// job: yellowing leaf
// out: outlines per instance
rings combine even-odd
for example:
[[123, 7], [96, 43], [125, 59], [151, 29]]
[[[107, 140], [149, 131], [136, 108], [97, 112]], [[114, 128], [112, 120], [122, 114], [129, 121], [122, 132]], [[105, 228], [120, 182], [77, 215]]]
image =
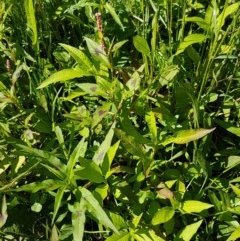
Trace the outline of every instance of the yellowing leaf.
[[172, 136], [163, 142], [161, 144], [165, 146], [171, 143], [181, 144], [185, 144], [189, 142], [194, 141], [201, 138], [215, 130], [215, 128], [209, 129], [205, 129], [199, 128], [201, 129], [196, 129], [182, 130], [178, 131]]
[[199, 201], [193, 200], [189, 200], [184, 202], [183, 203], [181, 208], [184, 212], [189, 213], [198, 213], [202, 212], [202, 211], [210, 208], [214, 206], [213, 205]]

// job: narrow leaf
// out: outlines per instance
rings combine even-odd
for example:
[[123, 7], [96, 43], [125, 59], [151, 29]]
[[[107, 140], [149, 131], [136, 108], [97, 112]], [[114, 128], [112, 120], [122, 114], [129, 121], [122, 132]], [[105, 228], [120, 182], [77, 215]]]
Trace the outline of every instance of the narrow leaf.
[[143, 54], [148, 55], [150, 54], [150, 49], [148, 44], [146, 40], [142, 37], [138, 35], [133, 38], [133, 43], [135, 47], [139, 52]]
[[103, 142], [101, 144], [93, 157], [93, 161], [99, 165], [100, 164], [103, 162], [106, 152], [107, 152], [111, 145], [112, 139], [114, 135], [114, 130], [113, 130], [115, 126], [116, 122], [114, 122], [111, 127]]
[[0, 228], [2, 228], [6, 222], [6, 221], [8, 217], [7, 211], [7, 207], [6, 196], [4, 195], [2, 199], [1, 211], [0, 216]]
[[57, 214], [60, 207], [61, 203], [65, 190], [67, 186], [65, 185], [63, 186], [62, 186], [59, 188], [55, 197], [54, 208], [53, 214], [52, 223], [53, 224]]
[[40, 89], [45, 87], [51, 84], [54, 84], [60, 82], [64, 82], [68, 80], [74, 79], [75, 78], [79, 78], [84, 76], [88, 76], [89, 74], [82, 70], [78, 69], [63, 69], [65, 70], [61, 70], [51, 75], [51, 76], [41, 83], [41, 85], [36, 89]]
[[189, 213], [198, 213], [202, 212], [202, 211], [210, 208], [214, 206], [211, 204], [206, 203], [199, 201], [193, 200], [189, 200], [184, 202], [183, 203], [181, 208], [184, 212]]
[[206, 40], [207, 39], [207, 35], [201, 34], [192, 34], [184, 38], [184, 41], [180, 43], [180, 46], [179, 46], [177, 51], [175, 55], [177, 55], [181, 53], [189, 46], [195, 43], [200, 43]]
[[93, 64], [89, 59], [84, 52], [76, 48], [69, 45], [63, 44], [59, 44], [67, 51], [68, 51], [71, 56], [75, 59], [78, 64], [84, 71], [94, 74], [96, 70], [95, 69]]
[[86, 201], [82, 198], [80, 202], [81, 203], [74, 203], [74, 206], [72, 214], [72, 218], [73, 234], [73, 240], [76, 241], [82, 241], [83, 239], [84, 230], [84, 226], [86, 218], [85, 215], [86, 205]]
[[83, 180], [88, 180], [94, 183], [101, 183], [105, 181], [105, 180], [103, 177], [103, 175], [100, 168], [95, 162], [81, 158], [80, 157], [80, 162], [81, 166], [78, 168], [74, 169], [74, 177], [77, 181], [78, 179]]
[[85, 143], [85, 139], [84, 136], [75, 148], [71, 155], [67, 164], [67, 177], [71, 180], [73, 176], [73, 170], [77, 162], [79, 157], [84, 157], [86, 151], [87, 145], [86, 141]]
[[86, 201], [86, 203], [87, 211], [91, 212], [92, 215], [102, 224], [107, 227], [111, 229], [116, 233], [118, 233], [117, 229], [115, 227], [107, 215], [98, 202], [92, 194], [92, 193], [85, 188], [84, 187], [80, 187], [79, 189], [82, 194], [82, 196]]
[[64, 182], [59, 180], [53, 179], [48, 179], [41, 182], [34, 182], [20, 186], [19, 188], [13, 189], [13, 191], [18, 192], [23, 192], [21, 191], [35, 193], [41, 190], [41, 191], [45, 191], [47, 192], [52, 191], [59, 188], [60, 187], [64, 185]]
[[201, 28], [207, 32], [209, 31], [211, 26], [203, 19], [199, 17], [189, 17], [185, 18], [185, 21], [188, 22], [193, 22], [195, 23]]
[[147, 113], [146, 111], [145, 119], [147, 123], [151, 136], [154, 142], [158, 141], [157, 140], [157, 128], [156, 121], [154, 113], [155, 112], [149, 111]]
[[98, 107], [94, 113], [93, 115], [91, 128], [93, 128], [108, 114], [110, 109], [112, 105], [112, 103], [104, 103], [103, 105]]
[[158, 211], [157, 211], [153, 217], [151, 222], [153, 226], [154, 225], [157, 225], [168, 222], [174, 215], [175, 213], [175, 211], [173, 207], [164, 207], [162, 208]]
[[121, 142], [128, 152], [139, 157], [144, 158], [145, 158], [145, 153], [144, 149], [142, 145], [138, 143], [137, 139], [135, 137], [128, 135], [123, 131], [119, 129], [115, 128], [115, 132], [118, 138], [119, 138]]
[[181, 144], [185, 144], [189, 142], [197, 140], [201, 138], [215, 130], [215, 128], [209, 129], [205, 129], [199, 128], [201, 129], [195, 129], [183, 130], [177, 131], [174, 135], [163, 142], [161, 144], [165, 146], [171, 143]]
[[116, 22], [122, 29], [124, 32], [124, 27], [121, 21], [114, 8], [108, 3], [107, 4], [106, 2], [105, 7], [109, 12], [111, 14], [113, 18]]
[[108, 68], [111, 68], [111, 65], [106, 54], [101, 45], [88, 38], [85, 37], [85, 38], [87, 45], [89, 51], [93, 58], [97, 61], [101, 63]]
[[240, 3], [238, 2], [233, 4], [232, 4], [223, 9], [223, 10], [219, 16], [218, 15], [217, 22], [217, 30], [219, 31], [225, 23], [226, 18], [230, 15], [237, 11], [240, 5]]
[[36, 45], [38, 36], [37, 35], [37, 27], [34, 8], [33, 4], [33, 0], [24, 0], [24, 5], [26, 13], [28, 26], [31, 30], [32, 32], [32, 37], [31, 35], [32, 40], [32, 44], [35, 45]]

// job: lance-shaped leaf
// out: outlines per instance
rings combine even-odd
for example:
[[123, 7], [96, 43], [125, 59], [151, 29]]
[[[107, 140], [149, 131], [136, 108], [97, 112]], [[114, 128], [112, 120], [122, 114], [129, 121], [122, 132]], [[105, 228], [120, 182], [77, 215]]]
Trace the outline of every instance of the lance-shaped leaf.
[[112, 103], [104, 103], [103, 105], [98, 107], [94, 113], [93, 115], [91, 128], [94, 128], [104, 117], [105, 116], [108, 114], [110, 109], [112, 105]]
[[190, 241], [195, 234], [196, 234], [198, 229], [201, 225], [203, 220], [199, 220], [201, 221], [198, 221], [189, 225], [188, 225], [181, 231], [179, 235], [177, 235], [175, 239], [174, 240], [174, 241], [178, 241], [182, 240], [186, 241]]
[[63, 196], [67, 186], [67, 184], [66, 184], [62, 186], [58, 189], [58, 190], [55, 197], [54, 208], [52, 221], [52, 225], [54, 223], [56, 216], [60, 207]]
[[117, 229], [116, 228], [105, 212], [102, 208], [99, 203], [95, 198], [92, 193], [85, 188], [84, 187], [80, 187], [79, 189], [82, 194], [82, 197], [85, 201], [86, 199], [86, 208], [99, 222], [100, 223], [107, 227], [111, 229], [116, 233], [118, 233]]
[[64, 44], [60, 44], [65, 50], [69, 52], [69, 53], [76, 61], [82, 70], [86, 71], [86, 72], [94, 74], [96, 70], [95, 69], [93, 64], [89, 59], [84, 52], [76, 48], [69, 45]]
[[172, 136], [168, 138], [164, 141], [161, 143], [164, 147], [165, 146], [171, 143], [180, 144], [185, 144], [189, 142], [194, 141], [201, 138], [215, 130], [215, 128], [209, 129], [205, 129], [199, 128], [201, 129], [196, 129], [182, 130], [178, 131]]
[[183, 203], [181, 207], [181, 211], [182, 210], [187, 213], [198, 213], [202, 212], [202, 211], [210, 208], [214, 206], [211, 204], [205, 203], [200, 201], [192, 200], [188, 200], [184, 202]]
[[36, 89], [40, 89], [45, 87], [51, 84], [54, 84], [58, 82], [64, 82], [68, 80], [74, 79], [75, 78], [79, 78], [84, 76], [88, 76], [89, 74], [84, 71], [80, 69], [76, 68], [77, 69], [65, 69], [57, 72], [51, 75], [51, 76], [41, 83], [41, 85]]
[[110, 148], [112, 139], [114, 135], [114, 130], [113, 130], [115, 126], [116, 122], [114, 122], [111, 127], [103, 142], [101, 144], [93, 157], [93, 161], [98, 164], [101, 164], [103, 162], [104, 158], [105, 155], [109, 148]]
[[75, 180], [81, 179], [86, 180], [88, 180], [94, 183], [100, 183], [104, 182], [104, 180], [102, 172], [99, 166], [93, 161], [83, 159], [85, 158], [80, 158], [80, 165], [82, 165], [78, 168], [74, 169], [74, 176]]
[[70, 156], [69, 160], [67, 164], [67, 177], [71, 180], [74, 174], [74, 168], [79, 158], [80, 157], [84, 157], [87, 147], [87, 143], [85, 142], [85, 138], [83, 137], [81, 141], [78, 144]]
[[82, 198], [79, 204], [79, 202], [74, 203], [74, 206], [72, 212], [72, 217], [73, 235], [73, 240], [76, 241], [82, 241], [83, 239], [84, 230], [84, 226], [86, 218], [85, 216], [86, 206], [86, 202], [84, 198]]
[[33, 0], [25, 0], [24, 3], [24, 5], [26, 13], [28, 26], [31, 29], [32, 33], [32, 37], [31, 35], [32, 40], [32, 44], [35, 45], [37, 42], [37, 37], [38, 39], [37, 32], [37, 26], [36, 22], [35, 13], [34, 9]]
[[107, 4], [106, 2], [105, 7], [109, 12], [112, 16], [116, 22], [122, 29], [124, 32], [124, 28], [122, 23], [114, 8], [108, 3]]
[[175, 55], [177, 55], [181, 53], [189, 46], [195, 43], [200, 43], [204, 41], [208, 38], [208, 36], [203, 34], [192, 34], [184, 38], [183, 42], [181, 42]]
[[85, 41], [86, 39], [88, 49], [92, 57], [97, 61], [101, 63], [108, 68], [111, 68], [111, 65], [106, 54], [101, 45], [88, 38], [85, 37]]
[[41, 182], [34, 182], [27, 184], [21, 186], [21, 187], [14, 189], [11, 190], [17, 192], [23, 191], [28, 192], [35, 193], [41, 190], [44, 191], [49, 192], [47, 191], [52, 191], [56, 189], [57, 189], [63, 185], [64, 185], [64, 182], [59, 180], [53, 179], [48, 179]]
[[3, 227], [3, 226], [6, 222], [8, 216], [7, 211], [7, 207], [6, 198], [4, 194], [2, 201], [1, 211], [0, 216], [0, 228]]

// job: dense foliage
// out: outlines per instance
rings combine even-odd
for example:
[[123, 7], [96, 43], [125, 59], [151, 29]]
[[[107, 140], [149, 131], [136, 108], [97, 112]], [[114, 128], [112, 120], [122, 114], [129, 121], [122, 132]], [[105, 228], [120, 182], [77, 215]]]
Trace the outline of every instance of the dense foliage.
[[5, 0], [0, 2], [0, 185], [1, 200], [0, 235], [2, 240], [74, 240], [139, 241], [238, 240], [240, 236], [240, 168], [240, 124], [239, 120], [240, 76], [239, 54], [240, 44], [240, 3], [236, 0], [175, 0], [135, 0], [131, 1], [49, 0]]

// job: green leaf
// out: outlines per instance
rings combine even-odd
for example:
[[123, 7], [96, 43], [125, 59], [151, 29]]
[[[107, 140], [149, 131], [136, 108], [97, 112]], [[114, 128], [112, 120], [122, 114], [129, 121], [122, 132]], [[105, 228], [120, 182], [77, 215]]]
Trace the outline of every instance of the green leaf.
[[117, 234], [114, 234], [107, 238], [105, 241], [129, 241], [131, 237], [129, 232], [121, 231]]
[[175, 239], [174, 237], [174, 241], [190, 241], [195, 234], [196, 234], [198, 229], [201, 225], [203, 220], [201, 220], [199, 221], [186, 226], [180, 233]]
[[119, 42], [118, 41], [115, 45], [114, 43], [112, 50], [111, 48], [111, 52], [114, 52], [121, 48], [127, 41], [128, 43], [128, 40], [123, 40]]
[[148, 44], [146, 40], [142, 37], [138, 35], [134, 37], [133, 40], [134, 47], [141, 53], [147, 55], [151, 54], [150, 53], [150, 49]]
[[24, 0], [24, 5], [26, 13], [27, 18], [27, 22], [28, 26], [31, 30], [32, 32], [32, 37], [31, 35], [32, 40], [32, 44], [35, 45], [36, 45], [38, 37], [37, 34], [37, 27], [34, 8], [33, 4], [33, 0]]
[[123, 109], [122, 113], [120, 117], [121, 123], [122, 128], [126, 133], [127, 134], [134, 137], [137, 141], [137, 143], [145, 144], [147, 145], [151, 145], [151, 144], [150, 140], [149, 140], [139, 133], [133, 125], [126, 110], [124, 109], [127, 107], [123, 107]]
[[209, 129], [205, 129], [199, 128], [201, 129], [195, 129], [183, 130], [177, 131], [174, 135], [164, 141], [165, 142], [160, 143], [164, 146], [165, 146], [171, 143], [181, 144], [185, 144], [189, 142], [197, 140], [201, 138], [215, 130], [215, 128]]
[[134, 240], [139, 241], [164, 241], [167, 240], [160, 237], [160, 236], [156, 234], [153, 230], [144, 228], [139, 229], [139, 228], [135, 231], [134, 236]]
[[214, 119], [214, 122], [218, 124], [220, 126], [227, 130], [229, 132], [239, 137], [240, 137], [240, 127], [238, 127], [228, 122], [223, 121], [218, 119]]
[[80, 67], [84, 71], [91, 74], [92, 73], [94, 75], [96, 71], [93, 64], [89, 59], [84, 52], [76, 48], [69, 45], [64, 44], [60, 44], [65, 50], [69, 52], [69, 53], [76, 61]]
[[240, 226], [238, 226], [232, 234], [228, 237], [227, 241], [234, 241], [239, 239], [240, 237]]
[[231, 187], [234, 192], [237, 196], [239, 199], [240, 197], [240, 189], [237, 187], [231, 184], [230, 185]]
[[56, 216], [60, 207], [61, 203], [65, 190], [67, 186], [66, 183], [65, 185], [60, 187], [57, 192], [55, 197], [54, 206], [53, 216], [52, 220], [52, 224], [54, 223]]
[[74, 205], [72, 212], [72, 217], [73, 235], [73, 240], [76, 241], [82, 241], [83, 239], [84, 230], [84, 226], [86, 218], [85, 216], [86, 206], [86, 201], [83, 199], [85, 198], [81, 198], [80, 204], [79, 202], [75, 202]]
[[124, 27], [121, 21], [114, 8], [108, 3], [107, 4], [106, 2], [105, 7], [109, 12], [111, 14], [113, 18], [116, 22], [122, 29], [124, 32]]
[[107, 172], [109, 172], [110, 168], [112, 162], [114, 158], [119, 147], [120, 141], [118, 141], [108, 149], [107, 154], [107, 156], [106, 154], [103, 162], [102, 165], [102, 170], [104, 175], [106, 175], [105, 178], [108, 178], [109, 177], [109, 173], [107, 175]]
[[203, 34], [192, 34], [184, 38], [183, 42], [181, 42], [175, 55], [177, 55], [181, 53], [189, 46], [195, 43], [200, 43], [204, 41], [208, 38], [208, 36]]
[[185, 17], [185, 22], [193, 22], [195, 23], [201, 28], [207, 32], [210, 30], [211, 26], [203, 19], [199, 17], [187, 17], [186, 19]]
[[104, 159], [105, 155], [110, 147], [111, 145], [112, 139], [114, 135], [114, 130], [113, 130], [115, 127], [116, 122], [114, 122], [109, 130], [107, 135], [106, 136], [104, 140], [101, 144], [96, 152], [93, 157], [93, 161], [97, 164], [102, 164], [102, 163]]
[[88, 180], [94, 183], [101, 183], [105, 181], [105, 180], [102, 173], [100, 168], [95, 162], [81, 158], [80, 159], [80, 163], [82, 165], [78, 168], [74, 169], [74, 177], [77, 181], [79, 179]]
[[15, 144], [16, 147], [19, 148], [22, 153], [28, 156], [33, 156], [41, 159], [48, 165], [41, 163], [41, 165], [47, 166], [52, 166], [55, 170], [54, 175], [58, 174], [57, 175], [60, 179], [64, 180], [66, 176], [66, 165], [61, 162], [58, 158], [54, 156], [49, 154], [48, 152], [34, 148], [30, 147], [20, 144]]
[[154, 113], [155, 112], [149, 111], [147, 113], [146, 111], [145, 119], [147, 123], [151, 136], [155, 144], [156, 144], [157, 140], [157, 128], [156, 121]]
[[184, 202], [183, 201], [181, 208], [184, 212], [189, 213], [198, 213], [202, 212], [202, 211], [210, 208], [214, 206], [211, 204], [206, 203], [199, 201], [193, 200], [189, 200]]
[[8, 217], [7, 211], [7, 207], [6, 196], [4, 195], [2, 199], [1, 211], [0, 216], [0, 228], [2, 228], [6, 222], [6, 221]]
[[107, 215], [98, 202], [92, 194], [92, 193], [85, 188], [83, 187], [79, 187], [80, 192], [82, 193], [82, 197], [86, 200], [86, 205], [87, 211], [88, 211], [102, 224], [107, 227], [111, 229], [116, 233], [118, 233], [117, 229], [115, 227]]
[[217, 29], [218, 31], [222, 28], [225, 23], [225, 19], [230, 15], [237, 11], [240, 5], [240, 3], [238, 2], [233, 4], [232, 4], [223, 9], [223, 10], [219, 16], [217, 18]]
[[84, 39], [86, 40], [87, 46], [90, 53], [95, 60], [101, 63], [108, 68], [111, 68], [111, 65], [106, 54], [101, 45], [86, 37]]
[[105, 97], [107, 97], [107, 94], [100, 88], [98, 84], [90, 83], [82, 83], [80, 84], [76, 84], [79, 88], [83, 90], [85, 93], [90, 95], [91, 96], [100, 96], [98, 95]]
[[59, 241], [60, 240], [59, 237], [56, 225], [54, 223], [52, 230], [51, 229], [51, 234], [50, 241]]
[[115, 128], [115, 130], [114, 130], [117, 136], [120, 140], [122, 144], [128, 152], [132, 154], [133, 155], [143, 158], [145, 158], [145, 154], [146, 154], [142, 145], [138, 143], [138, 140], [133, 136], [128, 135], [123, 131], [119, 129]]
[[74, 79], [75, 78], [79, 78], [84, 76], [88, 76], [89, 74], [82, 70], [78, 69], [63, 69], [65, 70], [61, 70], [51, 75], [51, 76], [41, 83], [41, 85], [36, 89], [40, 89], [45, 87], [51, 84], [54, 84], [60, 82], [64, 82], [68, 80]]
[[35, 193], [41, 190], [42, 191], [47, 191], [45, 192], [51, 191], [57, 189], [65, 184], [64, 183], [64, 182], [59, 180], [53, 179], [49, 179], [39, 182], [34, 182], [20, 186], [21, 187], [11, 190], [17, 192], [23, 192], [21, 191]]
[[157, 211], [153, 217], [151, 222], [153, 226], [154, 225], [157, 225], [168, 222], [174, 215], [175, 213], [175, 211], [173, 207], [164, 207], [162, 208], [158, 211]]
[[108, 114], [111, 107], [112, 107], [112, 103], [104, 103], [103, 105], [98, 107], [94, 113], [92, 118], [92, 122], [91, 127], [92, 129]]
[[71, 155], [67, 164], [67, 177], [71, 180], [74, 174], [73, 170], [79, 158], [80, 157], [84, 157], [87, 147], [87, 143], [85, 142], [85, 138], [84, 136], [75, 148]]
[[64, 140], [63, 134], [61, 128], [58, 126], [55, 127], [55, 131], [57, 138], [57, 139], [63, 151], [66, 158], [67, 158], [67, 151]]

